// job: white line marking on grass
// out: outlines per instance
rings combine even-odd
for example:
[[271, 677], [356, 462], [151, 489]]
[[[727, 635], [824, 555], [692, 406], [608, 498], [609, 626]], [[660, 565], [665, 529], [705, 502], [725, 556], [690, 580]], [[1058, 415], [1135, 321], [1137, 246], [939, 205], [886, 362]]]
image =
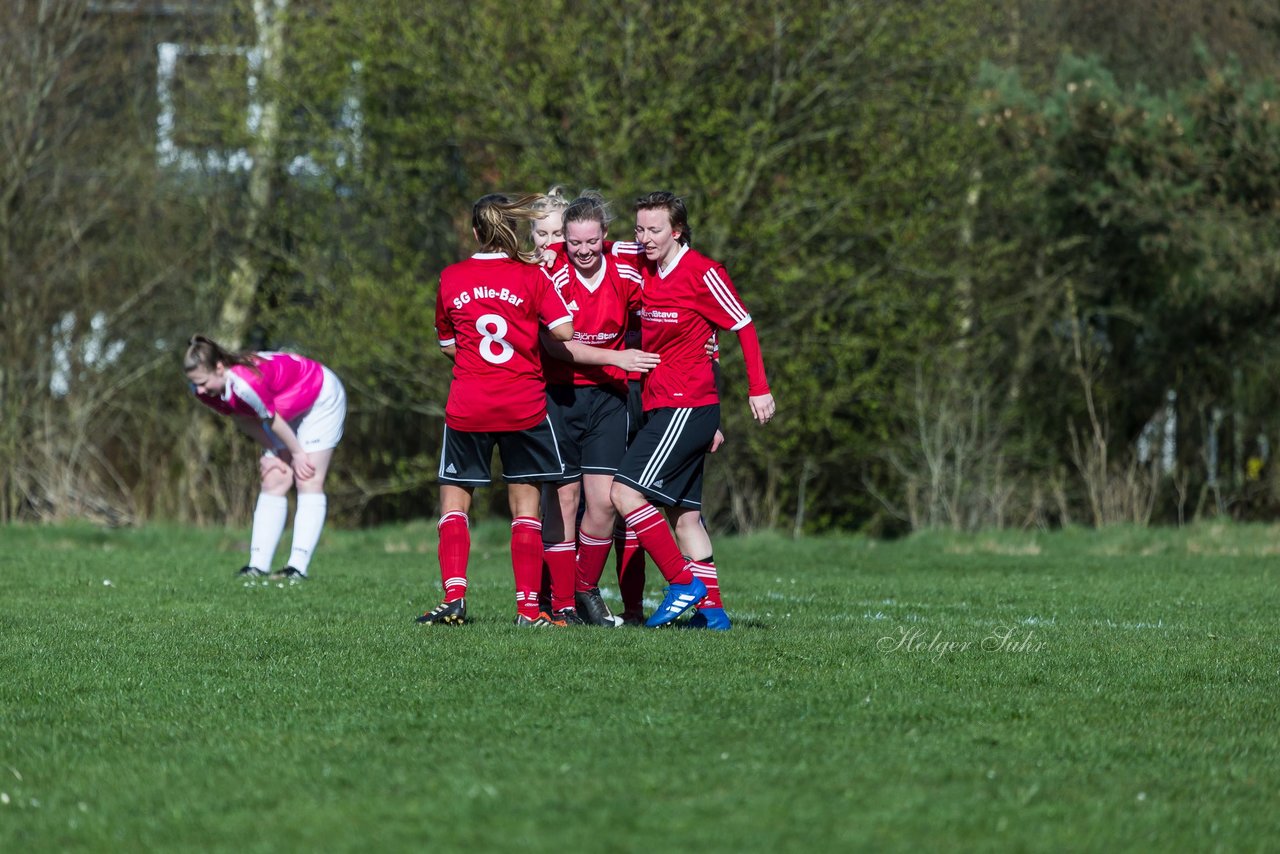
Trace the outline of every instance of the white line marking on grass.
[[869, 600], [855, 601], [854, 605], [868, 608], [884, 606], [903, 607], [926, 610], [933, 609], [943, 609], [947, 610], [960, 609], [967, 609], [971, 607], [967, 601], [953, 602], [944, 602], [935, 604], [920, 602], [900, 602], [891, 598], [882, 600]]
[[1140, 630], [1151, 629], [1161, 630], [1173, 627], [1164, 624], [1163, 619], [1157, 619], [1154, 623], [1145, 621], [1133, 622], [1122, 622], [1118, 623], [1110, 619], [1103, 621], [1095, 621], [1094, 625], [1104, 626], [1108, 628], [1119, 629], [1136, 629]]
[[[862, 616], [863, 619], [871, 621], [881, 621], [895, 619], [886, 614], [882, 611], [876, 611], [874, 614], [868, 610]], [[921, 622], [923, 618], [919, 615], [909, 613], [896, 618], [897, 622], [906, 622], [910, 623]]]
[[770, 599], [801, 603], [811, 603], [817, 601], [817, 594], [805, 594], [801, 595], [787, 594], [772, 591], [768, 591], [765, 596]]

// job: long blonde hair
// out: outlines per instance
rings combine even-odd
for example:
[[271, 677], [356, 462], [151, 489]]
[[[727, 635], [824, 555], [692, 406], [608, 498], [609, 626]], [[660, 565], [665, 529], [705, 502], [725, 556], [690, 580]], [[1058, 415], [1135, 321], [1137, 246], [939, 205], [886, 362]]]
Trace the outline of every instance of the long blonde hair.
[[541, 218], [546, 212], [535, 209], [535, 203], [546, 197], [539, 195], [527, 195], [511, 198], [505, 195], [494, 193], [481, 197], [473, 206], [473, 226], [482, 251], [501, 252], [528, 263], [538, 263], [538, 255], [531, 250], [521, 250], [518, 229], [520, 221], [529, 222]]

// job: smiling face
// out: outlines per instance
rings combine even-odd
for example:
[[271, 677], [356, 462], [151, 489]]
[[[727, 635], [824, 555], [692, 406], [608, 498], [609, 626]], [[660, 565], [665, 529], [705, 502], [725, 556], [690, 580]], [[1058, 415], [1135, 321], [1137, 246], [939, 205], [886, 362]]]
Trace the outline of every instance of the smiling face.
[[637, 242], [640, 243], [647, 259], [665, 265], [679, 248], [679, 232], [672, 229], [669, 212], [661, 208], [651, 208], [637, 211], [635, 233]]
[[567, 227], [565, 241], [570, 261], [577, 270], [584, 275], [590, 276], [600, 268], [605, 234], [601, 224], [594, 221], [588, 220], [571, 222]]
[[222, 363], [217, 363], [213, 371], [200, 366], [187, 371], [187, 376], [195, 392], [210, 397], [219, 397], [223, 392], [226, 385], [226, 369]]
[[562, 211], [558, 210], [551, 210], [543, 217], [532, 222], [532, 238], [535, 248], [540, 251], [550, 244], [563, 241]]

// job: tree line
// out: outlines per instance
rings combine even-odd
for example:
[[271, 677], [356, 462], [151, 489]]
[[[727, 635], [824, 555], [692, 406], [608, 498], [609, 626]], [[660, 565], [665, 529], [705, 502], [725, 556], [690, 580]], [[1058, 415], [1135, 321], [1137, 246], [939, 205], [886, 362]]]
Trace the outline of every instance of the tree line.
[[356, 524], [430, 516], [449, 363], [438, 355], [432, 325], [437, 272], [470, 251], [469, 203], [488, 190], [600, 189], [616, 202], [615, 239], [630, 236], [630, 199], [657, 187], [687, 198], [697, 248], [727, 264], [758, 325], [781, 416], [773, 430], [752, 430], [735, 347], [724, 348], [726, 447], [709, 463], [708, 516], [719, 528], [821, 531], [1180, 522], [1204, 516], [1273, 517], [1275, 287], [1280, 266], [1280, 100], [1273, 86], [1280, 18], [1266, 3], [1101, 4], [1084, 0], [867, 4], [854, 2], [653, 3], [638, 9], [556, 0], [525, 9], [491, 0], [431, 4], [264, 0], [193, 4], [185, 16], [148, 14], [146, 5], [20, 0], [0, 29], [0, 284], [0, 519], [209, 520], [247, 510], [256, 471], [245, 445], [190, 404], [177, 353], [196, 330], [244, 347], [297, 350], [322, 359], [345, 379], [353, 405], [331, 485], [335, 513]]

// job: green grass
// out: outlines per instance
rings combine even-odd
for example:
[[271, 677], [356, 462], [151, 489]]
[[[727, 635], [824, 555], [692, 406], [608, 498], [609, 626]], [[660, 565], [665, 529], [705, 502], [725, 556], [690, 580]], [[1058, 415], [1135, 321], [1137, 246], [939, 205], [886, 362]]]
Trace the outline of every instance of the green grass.
[[179, 849], [255, 851], [389, 848], [587, 850], [1264, 850], [1280, 839], [1280, 620], [1280, 528], [1230, 526], [1044, 534], [922, 535], [895, 544], [856, 539], [720, 538], [716, 552], [735, 629], [727, 634], [623, 629], [517, 630], [503, 525], [477, 529], [469, 604], [475, 623], [459, 629], [415, 626], [412, 619], [439, 598], [432, 526], [327, 533], [310, 583], [290, 588], [233, 580], [244, 543], [240, 533], [161, 528], [106, 532], [86, 527], [0, 528], [0, 851]]

